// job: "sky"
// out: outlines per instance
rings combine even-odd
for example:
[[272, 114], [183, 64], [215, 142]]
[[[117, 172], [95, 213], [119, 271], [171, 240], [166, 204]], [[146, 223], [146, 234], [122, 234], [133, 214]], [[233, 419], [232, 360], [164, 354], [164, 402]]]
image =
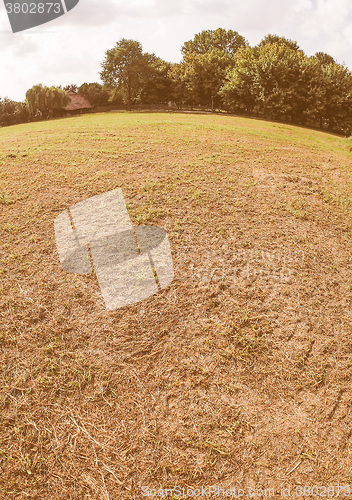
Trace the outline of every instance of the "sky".
[[44, 25], [14, 34], [11, 30], [4, 4], [0, 1], [0, 97], [8, 97], [17, 101], [23, 101], [27, 90], [36, 84], [55, 85], [81, 84], [85, 82], [100, 82], [99, 72], [106, 50], [111, 49], [122, 37], [140, 41], [145, 52], [153, 53], [169, 62], [180, 62], [182, 43], [191, 39], [202, 30], [222, 28], [235, 30], [245, 37], [252, 47], [269, 33], [287, 37], [297, 41], [301, 49], [309, 56], [320, 50], [329, 53], [340, 63], [345, 63], [352, 71], [352, 0], [126, 0], [81, 0], [76, 7], [66, 14]]

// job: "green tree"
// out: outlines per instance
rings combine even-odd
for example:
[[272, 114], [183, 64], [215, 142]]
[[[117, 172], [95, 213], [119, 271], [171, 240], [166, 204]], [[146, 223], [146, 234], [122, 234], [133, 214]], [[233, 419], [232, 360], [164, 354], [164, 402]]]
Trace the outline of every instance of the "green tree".
[[26, 103], [12, 101], [7, 97], [3, 99], [0, 98], [0, 125], [5, 126], [28, 121], [29, 117], [29, 112]]
[[326, 66], [330, 64], [335, 64], [336, 62], [334, 58], [330, 55], [326, 53], [322, 52], [316, 52], [314, 57], [315, 57], [322, 66]]
[[228, 71], [225, 82], [220, 91], [227, 108], [233, 111], [255, 112], [267, 118], [276, 119], [302, 124], [319, 125], [327, 124], [329, 131], [342, 131], [352, 126], [352, 75], [347, 68], [332, 61], [328, 55], [324, 54], [307, 57], [298, 49], [280, 41], [272, 42], [268, 41], [255, 47], [240, 49], [236, 55], [234, 68]]
[[348, 68], [336, 62], [332, 56], [323, 52], [317, 52], [313, 57], [309, 58], [311, 62], [318, 70], [317, 84], [315, 91], [315, 109], [312, 113], [323, 129], [323, 123], [327, 124], [327, 128], [331, 131], [341, 132], [344, 131], [352, 126], [352, 75]]
[[145, 77], [148, 65], [143, 53], [141, 44], [137, 41], [125, 39], [121, 39], [113, 48], [106, 51], [105, 58], [102, 64], [102, 70], [100, 75], [103, 82], [112, 89], [116, 88], [122, 92], [125, 102], [131, 110], [131, 104], [136, 101], [139, 97], [145, 82]]
[[242, 48], [246, 47], [247, 43], [245, 39], [235, 31], [220, 28], [216, 30], [208, 30], [198, 33], [195, 37], [184, 44], [182, 48], [183, 58], [182, 62], [177, 67], [173, 66], [169, 74], [172, 81], [174, 92], [177, 96], [176, 101], [181, 98], [182, 102], [211, 106], [220, 107], [221, 103], [221, 99], [219, 91], [223, 84], [228, 69], [234, 66], [234, 58], [236, 53]]
[[300, 64], [304, 56], [302, 52], [284, 43], [278, 42], [273, 43], [266, 43], [258, 48], [256, 63], [257, 68], [256, 77], [256, 87], [259, 91], [258, 97], [261, 109], [266, 117], [274, 119], [292, 119], [292, 117], [301, 118], [302, 112], [302, 97], [299, 91], [299, 84], [297, 83], [300, 75]]
[[225, 104], [231, 109], [249, 112], [255, 111], [267, 118], [304, 123], [308, 104], [307, 85], [308, 72], [301, 70], [305, 57], [301, 51], [291, 47], [287, 44], [279, 42], [270, 43], [268, 42], [253, 48], [242, 49], [237, 53], [235, 67], [227, 75], [226, 81], [220, 92], [224, 99]]
[[16, 103], [8, 98], [6, 97], [2, 99], [0, 97], [0, 125], [3, 126], [9, 125], [16, 122], [14, 117], [16, 109]]
[[77, 92], [78, 90], [78, 86], [75, 84], [69, 84], [64, 87], [64, 90], [67, 92]]
[[328, 123], [328, 129], [332, 131], [334, 130], [338, 131], [345, 130], [346, 126], [352, 126], [352, 74], [347, 68], [342, 65], [336, 63], [322, 66], [322, 85], [324, 93], [324, 97], [322, 113], [323, 117]]
[[245, 47], [247, 43], [244, 37], [238, 34], [238, 32], [231, 30], [226, 30], [222, 28], [219, 28], [215, 30], [205, 30], [195, 35], [194, 39], [185, 42], [181, 50], [182, 54], [185, 56], [188, 54], [205, 54], [214, 50], [218, 50], [225, 53], [230, 56], [234, 56], [240, 47]]
[[63, 89], [53, 86], [49, 88], [40, 84], [34, 86], [26, 92], [26, 99], [30, 115], [35, 116], [39, 112], [44, 117], [48, 116], [50, 112], [56, 111], [60, 111], [70, 102], [70, 98]]
[[114, 88], [110, 90], [110, 94], [108, 104], [116, 105], [118, 106], [122, 106], [124, 103], [124, 95], [121, 91], [121, 90], [117, 88]]
[[0, 97], [0, 110], [1, 114], [10, 114], [8, 115], [14, 114], [16, 107], [16, 103], [8, 98], [9, 97], [6, 97], [2, 99]]
[[170, 82], [171, 88], [171, 92], [172, 96], [171, 101], [175, 101], [176, 103], [184, 105], [188, 105], [192, 104], [192, 97], [191, 93], [187, 88], [185, 75], [186, 69], [186, 64], [183, 62], [171, 64], [170, 68], [168, 72], [168, 78]]
[[204, 54], [191, 53], [185, 55], [181, 64], [179, 70], [176, 74], [182, 81], [184, 90], [189, 97], [189, 101], [193, 104], [198, 104], [211, 106], [213, 102], [216, 107], [220, 107], [221, 101], [218, 93], [225, 79], [228, 68], [233, 67], [234, 63], [234, 59], [224, 52], [218, 49], [214, 49]]
[[169, 72], [172, 64], [165, 61], [153, 54], [144, 54], [146, 64], [144, 80], [140, 95], [140, 99], [143, 104], [155, 104], [168, 102], [172, 97], [172, 85], [171, 80], [169, 77]]
[[321, 70], [318, 61], [313, 57], [306, 57], [306, 56], [299, 59], [299, 72], [297, 80], [294, 85], [295, 93], [295, 100], [292, 113], [292, 121], [299, 123], [317, 126], [320, 122], [320, 118], [323, 106], [324, 93], [321, 84]]
[[29, 121], [30, 116], [28, 106], [26, 102], [16, 102], [16, 108], [14, 116], [15, 122], [16, 123], [23, 123]]
[[265, 45], [272, 44], [279, 44], [284, 45], [291, 49], [296, 51], [300, 50], [297, 42], [287, 38], [278, 36], [278, 35], [269, 34], [264, 37], [264, 39], [256, 46], [259, 47], [264, 47]]
[[94, 106], [105, 106], [109, 104], [110, 95], [110, 91], [106, 88], [100, 84], [96, 82], [92, 83], [83, 83], [78, 89], [78, 93], [84, 97]]
[[219, 91], [221, 97], [226, 108], [234, 112], [245, 113], [251, 113], [255, 111], [255, 107], [259, 99], [259, 94], [260, 90], [258, 86], [257, 63], [255, 51], [250, 47], [240, 48], [236, 56], [234, 67], [228, 69], [227, 73], [222, 86]]

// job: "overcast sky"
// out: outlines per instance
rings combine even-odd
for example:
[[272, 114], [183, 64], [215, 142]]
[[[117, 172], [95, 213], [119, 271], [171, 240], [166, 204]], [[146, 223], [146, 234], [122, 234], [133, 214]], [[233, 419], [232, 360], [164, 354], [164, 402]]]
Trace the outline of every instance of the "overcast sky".
[[311, 55], [318, 51], [328, 52], [339, 62], [344, 63], [352, 70], [352, 0], [126, 0], [81, 0], [77, 6], [65, 15], [47, 24], [16, 34], [12, 33], [3, 2], [0, 1], [0, 97], [7, 96], [15, 100], [24, 101], [26, 90], [38, 83], [50, 86], [99, 81], [100, 66], [106, 50], [113, 47], [120, 38], [130, 38], [141, 41], [145, 52], [152, 52], [166, 60], [173, 62], [181, 61], [181, 45], [202, 30], [221, 28], [237, 30], [252, 45], [256, 45], [268, 32], [295, 39], [306, 54]]

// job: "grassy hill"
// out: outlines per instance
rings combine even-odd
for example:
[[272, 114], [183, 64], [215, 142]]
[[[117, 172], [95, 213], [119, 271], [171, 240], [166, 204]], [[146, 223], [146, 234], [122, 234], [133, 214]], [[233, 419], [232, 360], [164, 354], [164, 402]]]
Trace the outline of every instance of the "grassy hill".
[[[0, 128], [0, 466], [0, 499], [141, 499], [143, 488], [198, 487], [218, 484], [221, 488], [274, 488], [278, 496], [282, 484], [291, 485], [291, 495], [297, 485], [337, 486], [351, 484], [352, 274], [352, 180], [352, 143], [346, 139], [296, 127], [225, 116], [179, 114], [107, 113]], [[133, 225], [156, 225], [167, 230], [173, 256], [175, 279], [167, 289], [144, 302], [107, 313], [95, 275], [65, 274], [60, 265], [56, 248], [53, 221], [61, 211], [82, 200], [117, 187], [122, 189]]]

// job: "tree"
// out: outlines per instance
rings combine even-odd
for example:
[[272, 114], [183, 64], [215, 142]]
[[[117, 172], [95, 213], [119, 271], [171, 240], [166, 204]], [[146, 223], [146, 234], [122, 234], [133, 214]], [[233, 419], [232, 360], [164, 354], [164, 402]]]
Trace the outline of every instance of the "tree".
[[256, 84], [257, 76], [257, 65], [255, 52], [250, 46], [239, 50], [236, 57], [234, 67], [228, 69], [223, 85], [220, 89], [219, 93], [223, 100], [224, 104], [229, 110], [242, 113], [243, 112], [252, 113], [259, 98], [259, 88]]
[[227, 70], [234, 66], [234, 58], [236, 53], [242, 48], [246, 47], [247, 43], [245, 39], [235, 31], [220, 28], [216, 30], [209, 30], [200, 32], [191, 40], [185, 43], [182, 48], [183, 59], [178, 67], [173, 67], [169, 75], [173, 82], [173, 87], [179, 97], [183, 92], [182, 101], [195, 104], [220, 107], [221, 103], [221, 99], [219, 91], [224, 82]]
[[326, 53], [322, 52], [316, 52], [314, 57], [317, 59], [322, 66], [326, 66], [330, 64], [335, 64], [336, 62], [334, 58], [330, 55]]
[[78, 89], [78, 93], [88, 99], [92, 106], [105, 106], [109, 104], [110, 92], [107, 88], [105, 88], [100, 84], [96, 82], [92, 83], [83, 83]]
[[16, 104], [16, 108], [14, 116], [15, 122], [16, 123], [23, 123], [28, 121], [30, 117], [29, 112], [28, 106], [27, 106], [26, 102], [17, 102]]
[[169, 77], [169, 72], [172, 64], [165, 61], [153, 54], [144, 53], [146, 64], [144, 82], [140, 95], [140, 99], [143, 104], [155, 104], [168, 102], [172, 97], [172, 85], [171, 80]]
[[287, 44], [279, 42], [271, 43], [267, 42], [254, 48], [241, 49], [237, 54], [235, 67], [227, 75], [226, 81], [220, 92], [226, 104], [230, 109], [243, 110], [250, 112], [255, 111], [267, 118], [291, 121], [302, 123], [307, 103], [304, 88], [302, 84], [302, 63], [304, 59], [304, 54]]
[[327, 123], [329, 130], [341, 132], [352, 126], [352, 75], [347, 68], [334, 62], [327, 54], [321, 53], [312, 57], [305, 56], [302, 51], [278, 39], [272, 44], [268, 38], [265, 42], [253, 48], [240, 49], [237, 54], [234, 68], [228, 71], [225, 82], [220, 91], [226, 105], [230, 110], [237, 111], [256, 112], [267, 118], [276, 119], [302, 124], [321, 125]]
[[296, 51], [300, 50], [297, 42], [287, 38], [278, 36], [278, 35], [269, 34], [264, 37], [264, 39], [256, 46], [259, 47], [263, 47], [268, 44], [279, 44], [284, 45], [291, 49]]
[[324, 92], [324, 99], [322, 113], [324, 119], [328, 121], [328, 128], [330, 131], [337, 130], [335, 131], [345, 130], [346, 126], [352, 126], [352, 74], [347, 68], [342, 65], [336, 63], [322, 66], [322, 85]]
[[5, 126], [28, 121], [29, 115], [28, 107], [25, 103], [13, 101], [6, 97], [3, 99], [0, 98], [0, 125]]
[[31, 117], [34, 116], [39, 112], [42, 116], [47, 117], [51, 111], [60, 111], [70, 102], [70, 98], [63, 89], [53, 86], [49, 88], [40, 84], [34, 86], [26, 92], [26, 99]]
[[116, 88], [115, 88], [109, 91], [110, 96], [109, 97], [109, 104], [120, 106], [124, 104], [124, 96], [120, 89]]
[[259, 91], [259, 99], [261, 107], [265, 117], [272, 119], [290, 119], [294, 116], [296, 120], [301, 118], [302, 112], [302, 98], [298, 81], [300, 74], [300, 63], [303, 57], [303, 53], [287, 44], [280, 41], [273, 43], [267, 43], [258, 47], [256, 63], [257, 67], [256, 78], [256, 86]]
[[100, 74], [102, 80], [104, 84], [112, 88], [118, 88], [123, 94], [125, 103], [128, 105], [128, 109], [131, 109], [131, 104], [136, 101], [141, 92], [145, 79], [145, 75], [147, 67], [147, 61], [143, 54], [142, 48], [141, 44], [137, 41], [125, 39], [121, 39], [115, 47], [106, 51], [105, 59], [102, 64], [102, 70]]
[[64, 90], [67, 92], [75, 92], [75, 94], [78, 90], [78, 86], [75, 84], [71, 84], [66, 86], [65, 85]]
[[230, 56], [234, 56], [241, 46], [242, 47], [248, 45], [244, 37], [238, 34], [238, 32], [231, 30], [226, 30], [222, 28], [218, 28], [217, 30], [205, 30], [195, 35], [196, 36], [192, 40], [185, 42], [181, 50], [182, 54], [185, 56], [188, 54], [205, 54], [213, 51], [214, 50], [218, 50], [225, 53]]
[[323, 52], [318, 52], [310, 59], [318, 70], [318, 83], [316, 87], [315, 104], [316, 113], [314, 113], [319, 123], [322, 129], [325, 121], [329, 130], [339, 132], [344, 131], [352, 126], [352, 74], [346, 67], [337, 63], [332, 56]]
[[6, 97], [2, 99], [0, 97], [0, 125], [3, 126], [9, 125], [13, 123], [15, 123], [14, 115], [16, 110], [16, 103], [8, 98]]
[[8, 98], [9, 97], [6, 97], [2, 99], [0, 97], [0, 113], [3, 114], [8, 114], [10, 115], [14, 113], [16, 108], [16, 103]]
[[324, 93], [321, 84], [321, 72], [320, 65], [314, 57], [306, 57], [306, 56], [299, 59], [299, 74], [295, 86], [295, 104], [293, 107], [292, 117], [294, 122], [305, 124], [308, 123], [315, 126], [320, 122], [320, 118], [323, 107], [323, 103]]
[[184, 92], [188, 95], [188, 100], [193, 104], [207, 105], [210, 106], [213, 102], [216, 107], [220, 107], [220, 97], [218, 93], [224, 81], [228, 68], [233, 67], [234, 63], [234, 59], [225, 52], [218, 49], [214, 49], [204, 54], [190, 53], [185, 55], [177, 71], [174, 71], [174, 77], [178, 77], [182, 83]]
[[192, 96], [190, 90], [187, 88], [185, 76], [186, 66], [184, 62], [171, 64], [170, 68], [168, 72], [168, 79], [170, 80], [171, 92], [172, 96], [171, 101], [175, 101], [176, 103], [184, 105], [188, 105], [192, 104]]

